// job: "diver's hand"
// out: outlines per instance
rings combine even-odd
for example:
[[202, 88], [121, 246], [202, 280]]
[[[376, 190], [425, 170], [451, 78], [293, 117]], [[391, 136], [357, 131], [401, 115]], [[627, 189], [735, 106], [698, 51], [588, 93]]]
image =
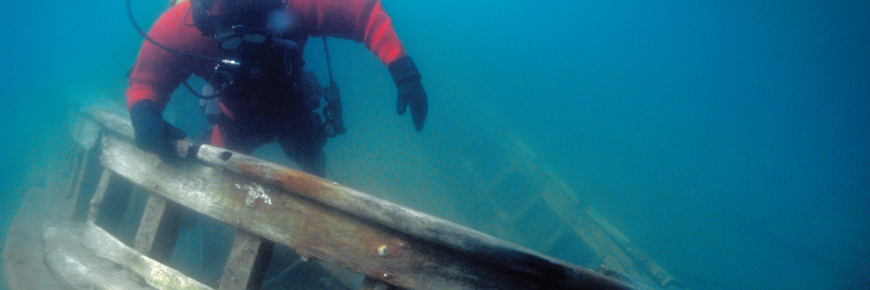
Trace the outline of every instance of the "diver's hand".
[[186, 137], [186, 134], [180, 129], [170, 124], [163, 119], [158, 106], [154, 101], [145, 99], [137, 102], [130, 108], [131, 122], [133, 126], [135, 134], [135, 143], [137, 147], [144, 151], [155, 154], [163, 161], [169, 163], [176, 163], [180, 158], [177, 153], [176, 142]]
[[411, 58], [407, 56], [403, 56], [390, 63], [388, 67], [398, 90], [397, 107], [397, 114], [402, 115], [409, 106], [410, 106], [413, 123], [417, 131], [421, 131], [427, 116], [428, 108], [428, 102], [426, 93], [421, 82], [421, 76]]

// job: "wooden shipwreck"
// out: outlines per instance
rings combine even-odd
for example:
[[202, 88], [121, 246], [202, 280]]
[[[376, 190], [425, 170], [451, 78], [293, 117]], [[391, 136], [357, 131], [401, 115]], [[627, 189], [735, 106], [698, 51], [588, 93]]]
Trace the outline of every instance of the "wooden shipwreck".
[[[578, 201], [569, 188], [547, 169], [534, 164], [512, 142], [502, 149], [510, 161], [488, 175], [467, 176], [485, 184], [475, 206], [491, 214], [492, 219], [479, 224], [487, 231], [529, 242], [529, 246], [543, 252], [554, 247], [574, 247], [599, 269], [594, 271], [553, 258], [471, 229], [387, 201], [299, 171], [217, 147], [179, 142], [179, 154], [186, 157], [179, 164], [166, 164], [132, 145], [133, 131], [126, 116], [95, 108], [85, 110], [74, 131], [75, 148], [60, 151], [57, 163], [70, 168], [53, 173], [61, 178], [49, 180], [69, 190], [35, 190], [27, 193], [40, 200], [24, 204], [15, 223], [38, 211], [46, 219], [38, 234], [12, 225], [3, 252], [3, 271], [10, 289], [214, 289], [166, 265], [177, 238], [179, 216], [190, 210], [235, 228], [235, 238], [217, 289], [259, 289], [262, 285], [264, 268], [276, 244], [291, 248], [304, 262], [323, 263], [324, 267], [352, 272], [365, 277], [359, 285], [342, 285], [333, 289], [356, 287], [367, 289], [672, 289], [680, 287], [671, 276], [590, 208]], [[137, 213], [139, 226], [125, 234], [118, 221], [133, 194], [147, 194], [147, 205]], [[517, 221], [541, 216], [562, 222], [529, 236]], [[509, 204], [491, 199], [489, 192], [524, 189], [526, 198]], [[64, 210], [48, 209], [52, 204]]]

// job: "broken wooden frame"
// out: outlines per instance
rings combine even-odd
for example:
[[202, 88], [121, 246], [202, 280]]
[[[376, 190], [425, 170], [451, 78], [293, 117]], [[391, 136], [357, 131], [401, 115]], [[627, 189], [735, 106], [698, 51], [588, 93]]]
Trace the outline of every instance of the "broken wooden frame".
[[379, 289], [378, 284], [409, 289], [635, 289], [628, 284], [593, 271], [560, 261], [441, 219], [408, 209], [320, 178], [228, 150], [207, 145], [195, 146], [180, 141], [179, 152], [188, 159], [172, 166], [136, 148], [132, 143], [133, 131], [127, 118], [106, 110], [88, 109], [85, 114], [103, 129], [95, 138], [101, 139], [93, 150], [99, 150], [99, 162], [105, 169], [91, 204], [89, 220], [96, 220], [101, 198], [112, 186], [112, 177], [119, 176], [128, 182], [152, 192], [133, 242], [133, 248], [162, 261], [173, 244], [174, 205], [180, 205], [239, 228], [219, 289], [256, 289], [260, 280], [262, 260], [267, 257], [273, 243], [280, 243], [293, 249], [304, 258], [330, 262], [366, 276], [365, 289]]

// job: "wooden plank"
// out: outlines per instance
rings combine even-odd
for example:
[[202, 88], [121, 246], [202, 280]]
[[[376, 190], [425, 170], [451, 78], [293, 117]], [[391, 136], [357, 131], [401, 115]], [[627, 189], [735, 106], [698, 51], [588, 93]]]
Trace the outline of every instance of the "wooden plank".
[[134, 249], [146, 254], [150, 252], [151, 248], [166, 206], [166, 200], [160, 196], [151, 195], [148, 200], [141, 219], [138, 231], [134, 240]]
[[563, 217], [566, 222], [572, 224], [578, 234], [589, 247], [595, 250], [606, 265], [623, 274], [627, 274], [633, 278], [667, 287], [671, 285], [679, 285], [670, 274], [641, 251], [614, 227], [599, 215], [590, 207], [579, 201], [576, 194], [564, 181], [545, 165], [536, 162], [537, 158], [532, 150], [527, 147], [524, 142], [515, 135], [509, 133], [505, 142], [501, 142], [503, 151], [510, 158], [515, 167], [526, 175], [536, 177], [544, 184], [540, 194], [559, 215]]
[[[525, 263], [539, 263], [524, 259], [528, 258], [557, 267], [572, 267], [542, 255], [455, 224], [407, 209], [319, 178], [298, 171], [292, 170], [245, 155], [234, 153], [224, 149], [203, 145], [200, 149], [197, 158], [210, 164], [226, 168], [250, 178], [274, 185], [291, 193], [308, 198], [364, 220], [372, 221], [390, 229], [455, 250], [463, 259], [502, 265], [501, 271], [516, 271], [511, 278], [505, 277], [505, 286], [499, 287], [532, 287], [527, 289], [533, 289], [537, 286], [523, 285], [515, 280], [525, 274], [529, 277], [541, 277], [546, 275], [547, 270]], [[412, 276], [406, 268], [395, 270]], [[551, 282], [547, 281], [539, 283], [546, 284]], [[461, 264], [467, 268], [471, 265]], [[435, 260], [439, 259], [432, 257], [426, 257]], [[448, 285], [455, 288], [459, 285]]]
[[87, 220], [90, 222], [96, 222], [97, 218], [99, 214], [99, 206], [102, 202], [105, 196], [112, 173], [113, 172], [105, 168], [102, 173], [95, 193], [90, 202], [90, 208], [88, 212], [88, 216]]
[[179, 233], [181, 214], [182, 209], [176, 204], [172, 202], [167, 202], [166, 208], [158, 230], [153, 243], [149, 256], [161, 262], [168, 263], [175, 246]]
[[83, 170], [78, 178], [75, 188], [74, 197], [75, 195], [75, 205], [70, 219], [74, 221], [85, 222], [88, 218], [88, 214], [90, 207], [90, 203], [96, 191], [100, 177], [104, 169], [100, 163], [99, 158], [101, 151], [99, 147], [94, 147], [89, 150], [87, 150], [83, 159]]
[[140, 221], [140, 225], [134, 241], [134, 248], [139, 251], [158, 261], [164, 262], [168, 262], [178, 237], [180, 210], [176, 204], [169, 202], [161, 196], [152, 194], [149, 198]]
[[645, 254], [639, 250], [636, 246], [615, 227], [608, 222], [595, 211], [591, 211], [590, 216], [630, 255], [634, 260], [634, 262], [641, 266], [646, 272], [650, 276], [655, 279], [659, 286], [666, 288], [672, 286], [681, 286], [673, 278], [670, 273], [657, 264]]
[[229, 257], [220, 282], [219, 290], [249, 290], [259, 289], [262, 283], [265, 270], [271, 255], [274, 244], [255, 235], [244, 231], [238, 231], [235, 237]]
[[[628, 240], [620, 233], [615, 234], [607, 229], [608, 225], [599, 223], [587, 213], [577, 213], [576, 209], [564, 211], [554, 210], [565, 217], [567, 224], [579, 220], [590, 224], [573, 226], [574, 230], [588, 246], [599, 254], [610, 265], [619, 265], [633, 269], [625, 272], [644, 272], [656, 278], [648, 282], [663, 285], [672, 285], [676, 284], [670, 274], [641, 252], [632, 243], [622, 243]], [[552, 202], [548, 203], [557, 208], [573, 207], [577, 205], [584, 209], [588, 207], [578, 200], [575, 193], [557, 176], [544, 165], [537, 162], [533, 152], [514, 135], [509, 134], [503, 137], [505, 142], [496, 142], [507, 157], [509, 161], [507, 166], [496, 166], [500, 168], [512, 168], [509, 170], [520, 170], [539, 183], [545, 183], [557, 192], [552, 192], [560, 196], [555, 199], [570, 199], [571, 202], [564, 202], [558, 205]], [[126, 117], [110, 112], [97, 109], [91, 109], [86, 112], [92, 119], [100, 123], [103, 127], [129, 138], [133, 137], [132, 129]], [[242, 168], [232, 168], [224, 167], [242, 174]], [[281, 181], [273, 180], [277, 187], [287, 189], [280, 185]], [[343, 211], [349, 209], [340, 205], [336, 207]], [[459, 249], [468, 250], [464, 246], [460, 244]], [[501, 132], [489, 132], [490, 136]], [[603, 237], [610, 237], [604, 240], [595, 240]], [[420, 233], [411, 232], [412, 237]], [[494, 179], [499, 180], [504, 176], [494, 174], [501, 177]], [[336, 206], [325, 201], [324, 204]], [[220, 166], [219, 162], [211, 164]], [[423, 239], [427, 239], [425, 232]], [[398, 230], [402, 231], [401, 224]], [[506, 216], [503, 212], [500, 216]], [[615, 257], [612, 253], [617, 253]]]
[[[213, 165], [209, 166], [189, 162], [173, 165], [164, 164], [151, 154], [141, 153], [127, 138], [111, 136], [103, 141], [103, 161], [105, 166], [136, 183], [151, 189], [171, 200], [211, 217], [292, 248], [303, 257], [324, 260], [390, 284], [412, 289], [634, 289], [621, 282], [588, 270], [561, 262], [466, 228], [381, 200], [310, 175], [222, 149], [205, 145], [200, 148], [197, 158]], [[219, 166], [233, 171], [220, 170], [211, 166]]]
[[78, 147], [86, 151], [90, 151], [97, 143], [102, 132], [101, 126], [103, 122], [96, 122], [88, 111], [103, 111], [99, 109], [85, 108], [74, 114], [71, 124], [72, 129], [70, 133], [73, 140], [79, 145]]
[[212, 289], [185, 275], [150, 258], [131, 248], [92, 222], [84, 223], [66, 223], [48, 227], [43, 234], [46, 245], [46, 253], [45, 262], [55, 275], [60, 275], [65, 281], [82, 289], [121, 289], [202, 290], [212, 290]]
[[77, 147], [75, 157], [74, 155], [73, 170], [73, 175], [70, 179], [71, 183], [69, 187], [68, 194], [66, 197], [68, 199], [77, 197], [79, 192], [81, 188], [81, 183], [84, 176], [84, 172], [87, 165], [87, 156], [90, 151]]
[[92, 107], [83, 110], [85, 114], [91, 119], [107, 130], [125, 137], [131, 140], [134, 139], [135, 135], [134, 130], [131, 124], [128, 116], [121, 115], [115, 112], [98, 108], [99, 107]]
[[[99, 199], [98, 203], [91, 205], [91, 213], [96, 215], [94, 223], [111, 233], [126, 243], [132, 243], [136, 233], [135, 225], [131, 224], [125, 227], [122, 217], [125, 215], [129, 201], [133, 188], [133, 184], [119, 175], [115, 174], [109, 174], [107, 182], [103, 188], [99, 188], [102, 184], [98, 187], [101, 194], [98, 198], [96, 193], [94, 197]], [[101, 183], [103, 181], [101, 176]]]
[[574, 193], [569, 191], [565, 184], [553, 174], [549, 173], [550, 178], [542, 188], [541, 195], [552, 210], [568, 222], [573, 220], [574, 230], [578, 235], [588, 246], [594, 250], [604, 262], [603, 266], [636, 279], [642, 279], [646, 281], [652, 281], [664, 287], [674, 282], [669, 273], [656, 264], [638, 249], [617, 229], [610, 224], [594, 209], [577, 201]]

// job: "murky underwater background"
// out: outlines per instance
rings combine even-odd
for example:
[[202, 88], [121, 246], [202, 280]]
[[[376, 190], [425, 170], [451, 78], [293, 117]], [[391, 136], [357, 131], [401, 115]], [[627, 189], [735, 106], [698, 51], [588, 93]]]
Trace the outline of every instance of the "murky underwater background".
[[[451, 158], [452, 152], [417, 152], [414, 143], [462, 143], [472, 137], [463, 129], [496, 126], [519, 137], [585, 200], [685, 285], [693, 289], [869, 289], [870, 178], [870, 2], [864, 1], [605, 1], [404, 1], [382, 0], [408, 50], [420, 68], [430, 100], [430, 115], [423, 133], [414, 132], [408, 116], [394, 116], [395, 89], [385, 68], [360, 45], [330, 38], [336, 77], [343, 93], [348, 133], [327, 144], [332, 179], [367, 192], [398, 192], [394, 201], [446, 218], [457, 215], [453, 206], [464, 197], [427, 196], [422, 188], [437, 188], [424, 180], [426, 158]], [[39, 183], [38, 174], [28, 174], [29, 163], [38, 162], [42, 152], [70, 134], [66, 126], [73, 106], [98, 103], [118, 108], [126, 85], [124, 74], [132, 63], [141, 41], [127, 20], [123, 1], [61, 2], [14, 1], [0, 10], [0, 163], [1, 237], [26, 189]], [[194, 98], [179, 90], [166, 117], [197, 138], [204, 126]], [[166, 6], [163, 1], [133, 0], [136, 17], [142, 26], [148, 26]], [[323, 83], [327, 80], [318, 39], [312, 39], [306, 59]], [[258, 150], [259, 156], [286, 162], [275, 147]], [[449, 196], [450, 187], [437, 189]]]

